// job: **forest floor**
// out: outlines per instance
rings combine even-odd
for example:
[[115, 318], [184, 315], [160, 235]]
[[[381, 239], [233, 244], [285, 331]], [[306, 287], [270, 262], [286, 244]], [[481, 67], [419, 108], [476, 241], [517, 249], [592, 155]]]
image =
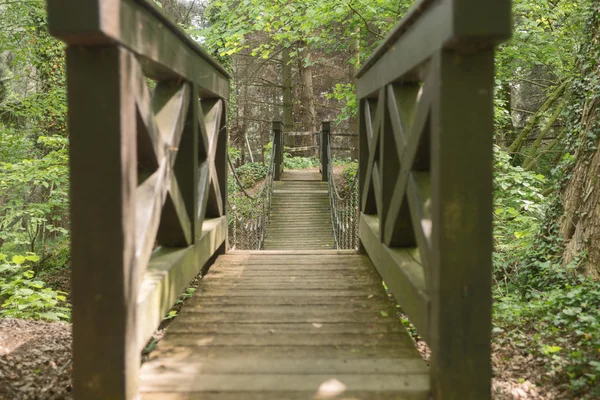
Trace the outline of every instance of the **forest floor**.
[[72, 366], [71, 347], [72, 337], [70, 324], [62, 322], [51, 323], [41, 321], [10, 319], [0, 319], [0, 400], [61, 399], [71, 399], [71, 376]]

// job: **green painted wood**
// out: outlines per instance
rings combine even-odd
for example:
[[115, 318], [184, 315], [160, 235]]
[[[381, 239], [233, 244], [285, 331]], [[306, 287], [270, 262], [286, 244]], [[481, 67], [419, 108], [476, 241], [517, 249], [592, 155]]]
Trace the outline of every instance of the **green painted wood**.
[[[446, 50], [436, 55], [439, 63], [439, 93], [433, 106], [432, 119], [432, 170], [431, 187], [433, 228], [432, 232], [431, 277], [431, 334], [429, 343], [432, 349], [432, 382], [437, 398], [456, 400], [477, 400], [490, 398], [491, 386], [491, 304], [492, 260], [493, 124], [494, 52], [490, 50], [462, 56]], [[469, 154], [467, 158], [457, 154]]]
[[[192, 298], [185, 305], [148, 361], [141, 369], [141, 399], [173, 399], [210, 398], [215, 400], [232, 399], [295, 399], [328, 398], [426, 400], [429, 395], [429, 371], [395, 312], [395, 304], [390, 301], [374, 268], [366, 256], [349, 253], [329, 252], [301, 252], [288, 250], [279, 252], [237, 252], [219, 257]], [[322, 275], [322, 280], [300, 272], [298, 285], [294, 286], [294, 265], [317, 269]], [[287, 273], [255, 277], [253, 272], [262, 273], [267, 259], [271, 267]], [[328, 285], [344, 285], [361, 281], [361, 289], [330, 289]], [[257, 290], [240, 289], [240, 285], [253, 285], [256, 281], [263, 282]], [[315, 282], [321, 289], [304, 289], [303, 282]], [[327, 390], [333, 383], [345, 388], [338, 392]], [[346, 397], [352, 392], [359, 396]], [[330, 264], [333, 259], [340, 264]]]

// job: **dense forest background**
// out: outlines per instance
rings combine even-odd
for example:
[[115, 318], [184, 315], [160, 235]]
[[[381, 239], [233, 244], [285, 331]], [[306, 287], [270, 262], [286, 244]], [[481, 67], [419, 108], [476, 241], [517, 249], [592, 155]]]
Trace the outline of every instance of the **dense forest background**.
[[[548, 398], [600, 398], [600, 77], [600, 0], [513, 0], [514, 32], [512, 40], [501, 46], [496, 56], [495, 135], [494, 368], [511, 368], [507, 360], [521, 364], [508, 374], [520, 383], [531, 382], [528, 394], [551, 392]], [[334, 121], [333, 132], [357, 132], [357, 105], [354, 93], [354, 73], [413, 4], [410, 0], [291, 1], [227, 0], [158, 0], [157, 5], [213, 55], [233, 74], [232, 97], [229, 106], [230, 156], [249, 189], [264, 178], [265, 151], [270, 140], [271, 121], [282, 119], [285, 131], [318, 131], [321, 121]], [[69, 190], [66, 85], [63, 45], [48, 35], [44, 1], [40, 0], [0, 0], [0, 316], [69, 321]], [[356, 168], [356, 140], [340, 136], [336, 158], [349, 169]], [[287, 161], [297, 167], [317, 165], [310, 149]], [[286, 146], [314, 146], [314, 135], [287, 139]]]

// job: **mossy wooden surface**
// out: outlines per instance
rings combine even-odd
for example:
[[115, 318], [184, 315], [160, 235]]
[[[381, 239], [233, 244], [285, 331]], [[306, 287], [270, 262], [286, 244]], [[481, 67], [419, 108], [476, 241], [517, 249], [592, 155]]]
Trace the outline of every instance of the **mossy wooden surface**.
[[316, 398], [426, 400], [429, 394], [429, 372], [396, 314], [394, 303], [390, 301], [373, 266], [366, 256], [350, 253], [340, 254], [336, 252], [267, 252], [241, 252], [220, 256], [200, 285], [196, 293], [186, 304], [142, 370], [141, 399], [311, 399]]

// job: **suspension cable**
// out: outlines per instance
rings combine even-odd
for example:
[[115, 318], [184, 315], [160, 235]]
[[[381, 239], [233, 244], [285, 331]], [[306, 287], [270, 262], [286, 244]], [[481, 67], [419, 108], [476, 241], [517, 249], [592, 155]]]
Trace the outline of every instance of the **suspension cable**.
[[[261, 187], [254, 196], [249, 194], [245, 189], [233, 164], [228, 156], [228, 162], [230, 170], [234, 178], [234, 195], [232, 203], [234, 203], [229, 205], [232, 217], [231, 232], [232, 243], [230, 243], [231, 249], [245, 249], [262, 250], [264, 247], [264, 241], [266, 237], [266, 227], [268, 223], [270, 214], [274, 177], [274, 151], [271, 151], [271, 155], [266, 174]], [[251, 206], [245, 209], [240, 209], [241, 199], [237, 194], [238, 189], [243, 196]], [[260, 212], [256, 215], [256, 211]]]
[[357, 176], [355, 176], [346, 193], [341, 196], [335, 181], [335, 176], [333, 170], [333, 164], [331, 154], [331, 147], [329, 143], [326, 152], [328, 159], [328, 187], [333, 231], [336, 248], [341, 249], [358, 249], [358, 230], [359, 212]]

